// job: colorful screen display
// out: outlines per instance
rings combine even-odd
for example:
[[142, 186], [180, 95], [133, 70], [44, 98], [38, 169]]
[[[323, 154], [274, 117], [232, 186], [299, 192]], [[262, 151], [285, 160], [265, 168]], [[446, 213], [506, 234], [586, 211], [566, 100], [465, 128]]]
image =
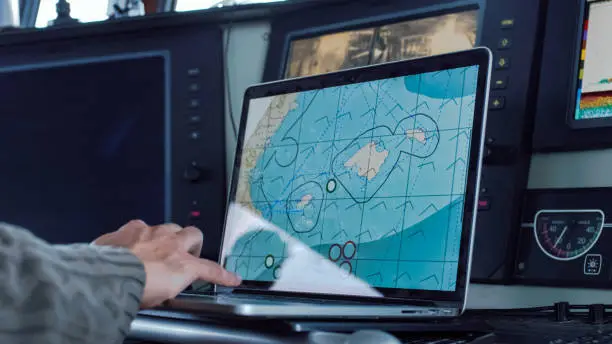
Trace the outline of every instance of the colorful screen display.
[[577, 102], [574, 119], [580, 120], [612, 117], [612, 62], [612, 45], [609, 38], [612, 31], [612, 0], [603, 1], [587, 1], [586, 8], [580, 56], [579, 78], [577, 94]]
[[[235, 204], [278, 228], [277, 233], [260, 223], [245, 229], [247, 221], [235, 211], [230, 211], [225, 232], [223, 255], [228, 269], [251, 281], [283, 282], [278, 279], [304, 269], [333, 264], [366, 285], [379, 288], [445, 291], [455, 291], [456, 287], [468, 169], [477, 88], [478, 66], [459, 68], [254, 99], [250, 102], [238, 175]], [[316, 263], [302, 264], [307, 258], [297, 259], [305, 252], [321, 257]], [[318, 273], [328, 281], [333, 277], [332, 273]]]

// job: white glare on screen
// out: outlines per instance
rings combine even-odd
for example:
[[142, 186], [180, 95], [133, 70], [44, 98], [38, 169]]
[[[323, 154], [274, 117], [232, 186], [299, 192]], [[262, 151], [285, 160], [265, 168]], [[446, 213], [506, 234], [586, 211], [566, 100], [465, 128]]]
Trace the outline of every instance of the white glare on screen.
[[285, 0], [177, 0], [176, 3], [175, 11], [180, 12], [186, 11], [190, 11], [213, 8], [214, 7], [219, 7], [237, 5], [245, 4], [262, 3], [279, 2]]

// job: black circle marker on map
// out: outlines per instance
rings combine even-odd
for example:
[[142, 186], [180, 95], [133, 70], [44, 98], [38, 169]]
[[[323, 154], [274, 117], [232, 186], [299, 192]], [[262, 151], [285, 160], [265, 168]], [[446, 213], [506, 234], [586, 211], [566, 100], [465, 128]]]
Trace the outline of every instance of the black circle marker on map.
[[278, 279], [279, 277], [279, 271], [281, 266], [280, 265], [276, 266], [273, 270], [273, 277], [274, 279]]
[[349, 261], [345, 261], [340, 264], [340, 268], [346, 271], [350, 274], [354, 271], [351, 270], [353, 269], [352, 265]]
[[265, 259], [264, 264], [267, 269], [271, 269], [275, 262], [275, 259], [273, 255], [270, 254], [265, 257]]
[[336, 190], [337, 184], [336, 180], [332, 179], [331, 179], [327, 182], [326, 186], [326, 190], [328, 193], [332, 193]]
[[342, 247], [338, 244], [334, 244], [330, 246], [330, 248], [328, 254], [329, 259], [334, 262], [338, 261], [341, 258], [342, 254]]
[[352, 241], [347, 241], [344, 245], [342, 249], [342, 254], [345, 258], [350, 260], [351, 259], [355, 256], [356, 252], [356, 244]]

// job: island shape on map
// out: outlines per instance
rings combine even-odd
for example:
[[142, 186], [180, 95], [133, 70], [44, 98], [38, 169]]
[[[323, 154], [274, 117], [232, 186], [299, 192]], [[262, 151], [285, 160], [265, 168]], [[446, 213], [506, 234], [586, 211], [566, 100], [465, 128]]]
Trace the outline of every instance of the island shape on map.
[[418, 129], [407, 129], [406, 131], [406, 135], [409, 139], [413, 139], [423, 144], [427, 144], [427, 139], [426, 134], [423, 130], [416, 128]]
[[389, 155], [389, 151], [385, 150], [378, 151], [375, 142], [370, 142], [354, 154], [344, 165], [347, 169], [356, 168], [357, 170], [357, 174], [361, 177], [367, 177], [368, 180], [372, 180], [379, 172], [381, 167]]

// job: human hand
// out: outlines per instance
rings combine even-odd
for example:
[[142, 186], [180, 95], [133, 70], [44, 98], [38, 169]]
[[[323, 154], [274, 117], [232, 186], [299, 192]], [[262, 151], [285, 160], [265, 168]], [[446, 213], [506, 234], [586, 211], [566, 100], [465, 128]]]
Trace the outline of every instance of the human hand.
[[167, 300], [172, 299], [197, 279], [230, 287], [239, 285], [241, 281], [238, 277], [224, 269], [215, 262], [199, 258], [201, 252], [203, 240], [202, 232], [194, 227], [183, 228], [174, 224], [167, 224], [151, 227], [139, 220], [129, 222], [118, 230], [104, 235], [92, 242], [97, 245], [111, 246], [128, 248], [137, 257], [141, 260], [145, 268], [146, 280], [143, 297], [141, 301], [141, 307], [148, 308], [157, 306]]

